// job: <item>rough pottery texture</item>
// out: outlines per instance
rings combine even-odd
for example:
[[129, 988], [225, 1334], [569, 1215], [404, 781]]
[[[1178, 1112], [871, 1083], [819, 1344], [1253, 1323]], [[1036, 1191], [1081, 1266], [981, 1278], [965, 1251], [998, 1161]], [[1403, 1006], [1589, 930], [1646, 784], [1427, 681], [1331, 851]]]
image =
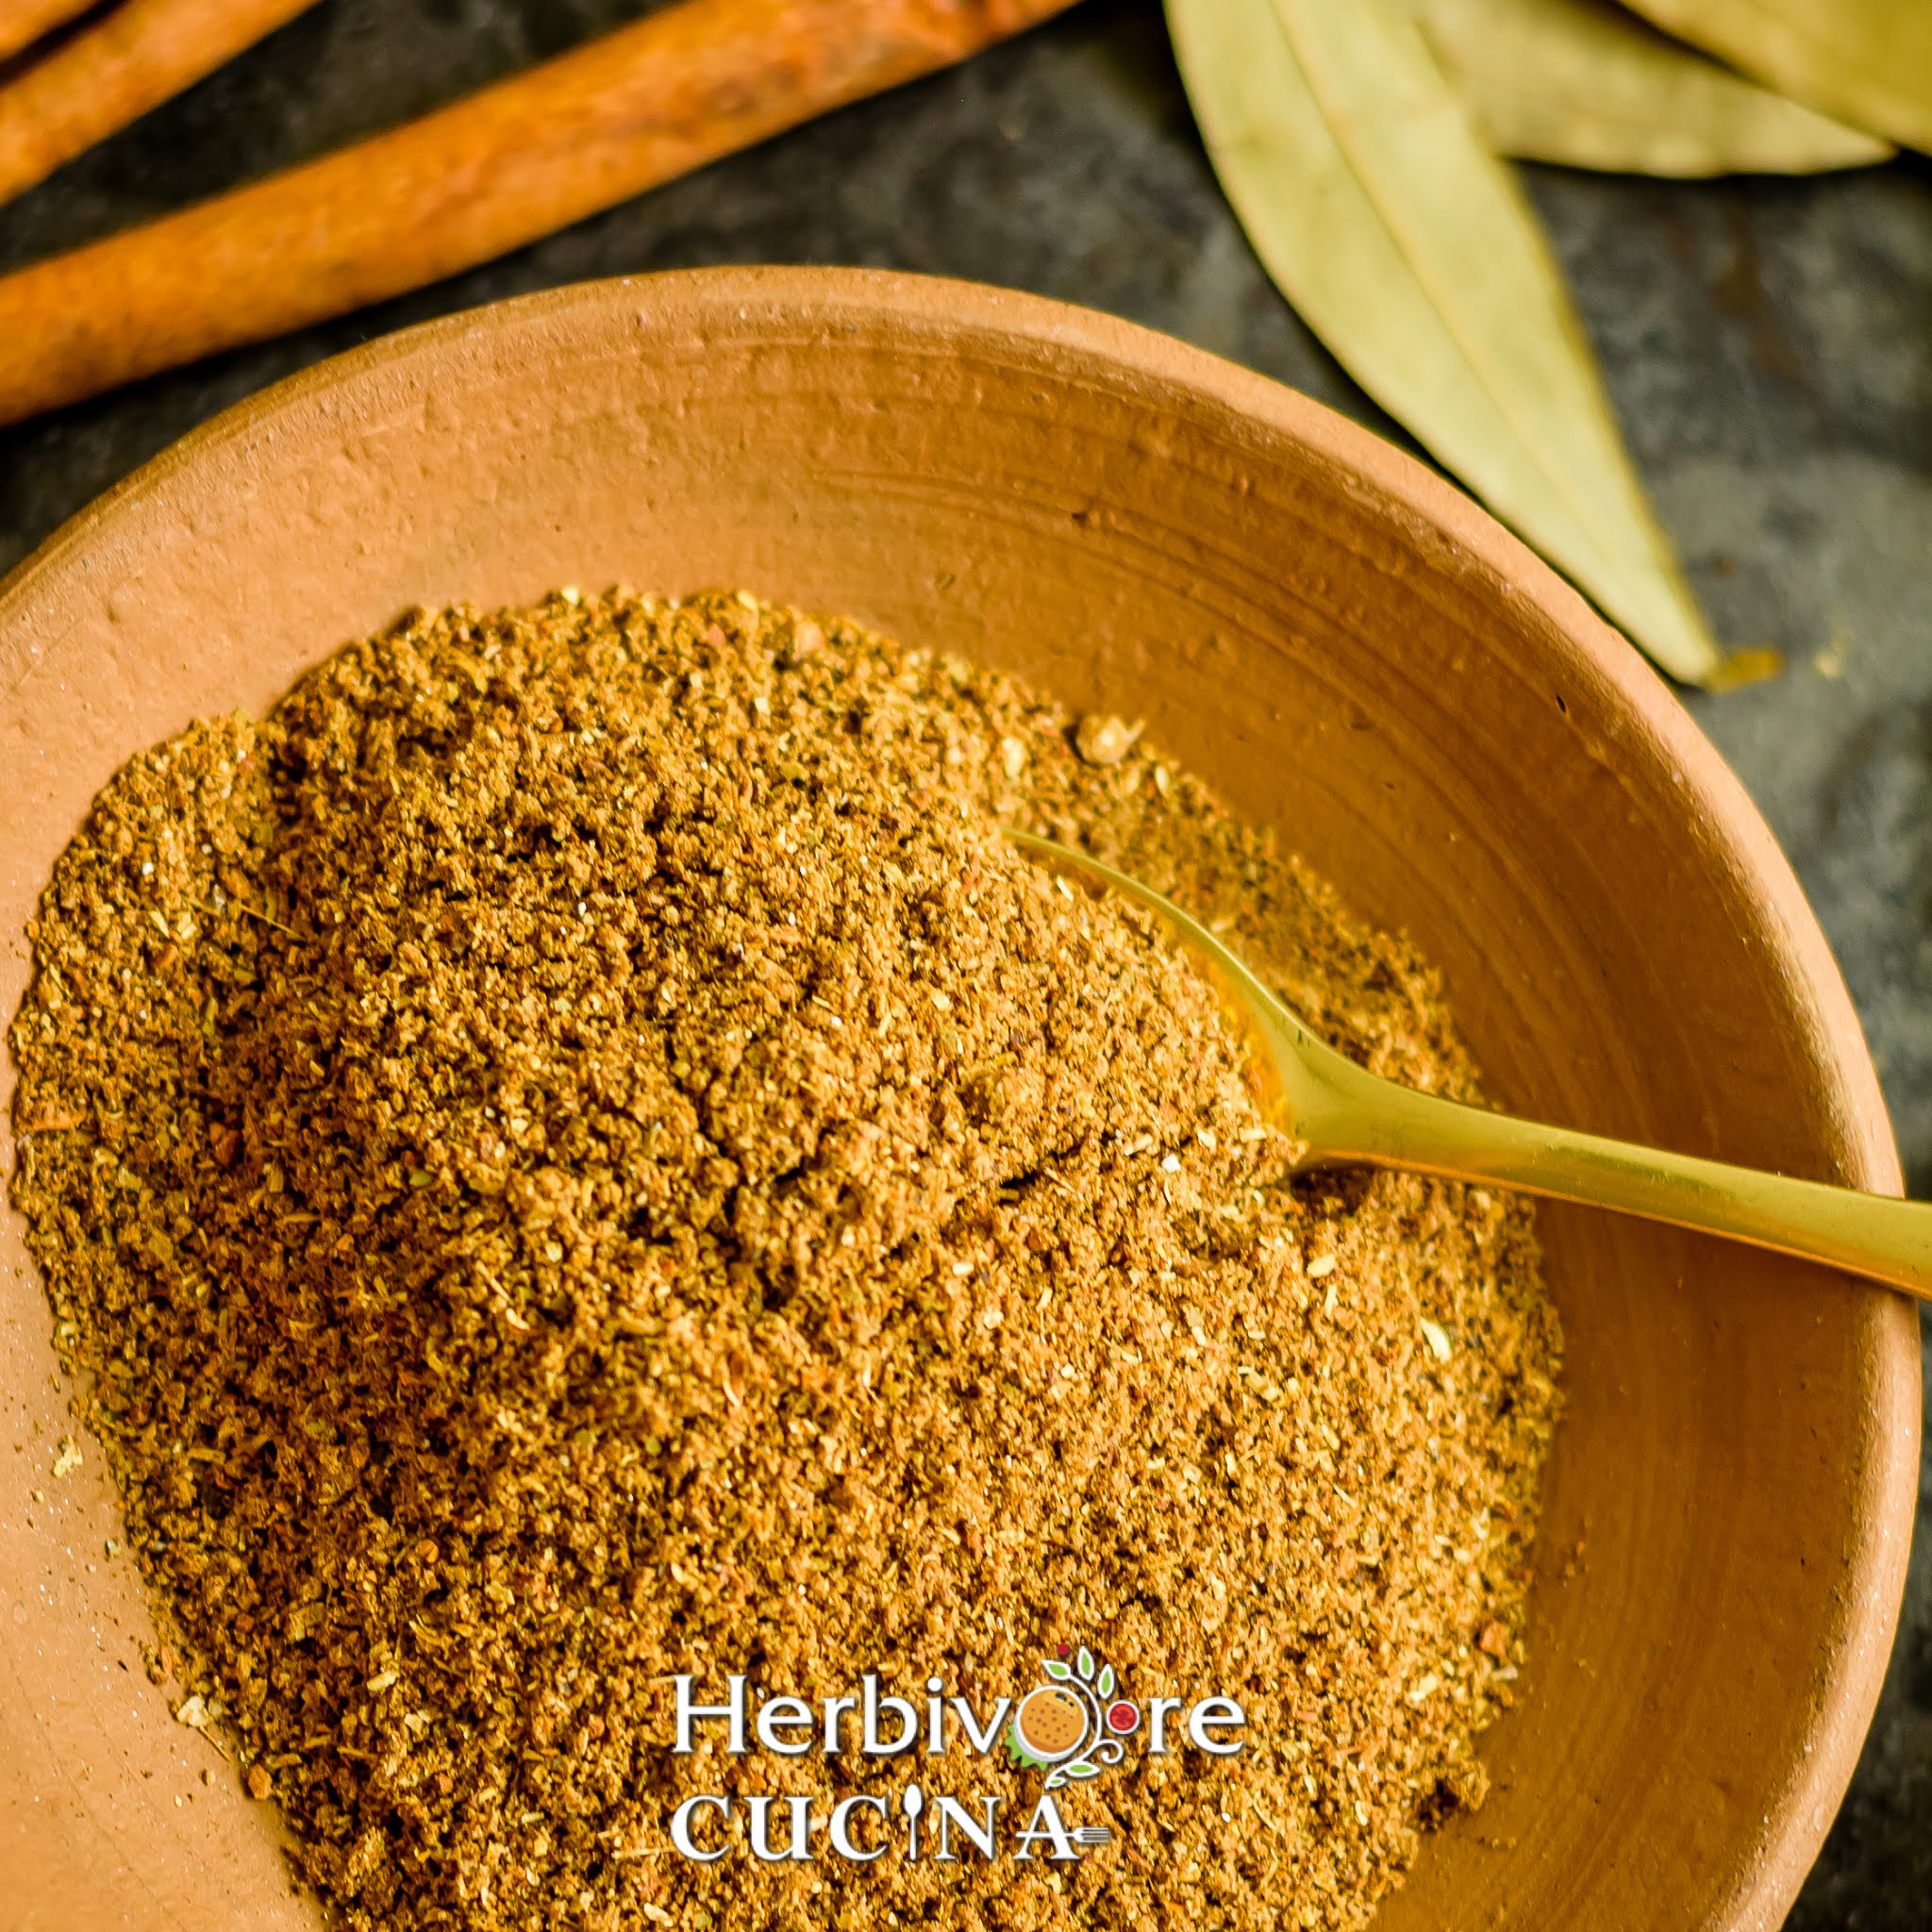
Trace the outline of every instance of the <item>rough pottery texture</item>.
[[[73, 526], [0, 592], [0, 756], [14, 777], [0, 865], [0, 926], [17, 933], [93, 792], [125, 758], [200, 715], [267, 707], [308, 662], [413, 604], [527, 600], [558, 583], [744, 584], [1017, 671], [1069, 703], [1138, 719], [1249, 820], [1273, 824], [1370, 920], [1406, 928], [1437, 964], [1491, 1094], [1517, 1111], [1789, 1172], [1892, 1189], [1898, 1174], [1871, 1068], [1825, 946], [1760, 821], [1655, 678], [1541, 567], [1457, 494], [1384, 445], [1269, 384], [1135, 329], [1019, 296], [858, 274], [746, 272], [600, 285], [470, 317], [382, 344], [274, 392], [192, 440]], [[1774, 1924], [1821, 1840], [1875, 1698], [1902, 1585], [1917, 1462], [1917, 1326], [1905, 1302], [1796, 1265], [1579, 1211], [1540, 1217], [1565, 1332], [1569, 1404], [1553, 1461], [1521, 1702], [1485, 1740], [1491, 1802], [1436, 1837], [1377, 1924], [1407, 1928]], [[0, 1463], [0, 1580], [17, 1609], [0, 1632], [0, 1861], [33, 1925], [303, 1925], [313, 1907], [289, 1895], [265, 1810], [131, 1668], [146, 1618], [91, 1441], [58, 1482], [23, 1456]], [[64, 1407], [42, 1292], [10, 1216], [0, 1222], [1, 1374], [23, 1441], [59, 1437]], [[0, 958], [0, 1010], [18, 1005], [25, 958]]]

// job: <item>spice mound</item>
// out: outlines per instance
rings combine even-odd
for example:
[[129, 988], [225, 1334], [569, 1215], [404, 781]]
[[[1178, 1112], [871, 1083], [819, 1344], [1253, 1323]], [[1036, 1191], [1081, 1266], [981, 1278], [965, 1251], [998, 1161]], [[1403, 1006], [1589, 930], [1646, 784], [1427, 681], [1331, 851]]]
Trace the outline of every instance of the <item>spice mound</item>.
[[201, 724], [122, 770], [59, 861], [31, 934], [37, 973], [11, 1030], [23, 1210], [83, 1416], [104, 1445], [184, 1699], [291, 1827], [295, 1866], [336, 1922], [360, 1927], [1262, 1927], [1361, 1924], [1443, 1814], [1482, 1797], [1474, 1739], [1509, 1699], [1560, 1348], [1524, 1208], [1416, 1175], [1292, 1175], [1293, 1146], [1256, 1110], [1245, 1047], [1192, 966], [1133, 909], [1082, 893], [1024, 859], [1004, 825], [1079, 843], [1209, 918], [1330, 1040], [1380, 1073], [1468, 1097], [1474, 1079], [1429, 972], [1115, 718], [1074, 718], [1003, 676], [738, 594], [681, 600], [565, 592], [526, 610], [421, 614], [324, 662], [264, 720]]

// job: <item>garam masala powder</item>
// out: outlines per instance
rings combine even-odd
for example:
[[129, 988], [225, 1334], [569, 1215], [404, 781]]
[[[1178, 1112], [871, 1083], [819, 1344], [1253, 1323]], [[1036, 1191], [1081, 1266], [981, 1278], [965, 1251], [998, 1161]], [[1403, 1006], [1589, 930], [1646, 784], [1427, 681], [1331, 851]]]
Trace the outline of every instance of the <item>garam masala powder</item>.
[[[298, 1871], [339, 1924], [391, 1928], [1356, 1927], [1415, 1856], [1420, 1830], [1484, 1790], [1473, 1741], [1510, 1695], [1560, 1348], [1524, 1207], [1413, 1174], [1290, 1174], [1294, 1148], [1256, 1112], [1241, 1044], [1194, 968], [1135, 909], [1067, 889], [1002, 835], [1018, 825], [1084, 847], [1209, 919], [1330, 1041], [1383, 1074], [1469, 1098], [1474, 1078], [1429, 970], [1110, 717], [1072, 718], [1008, 678], [741, 594], [678, 600], [561, 592], [535, 608], [417, 614], [310, 672], [266, 720], [200, 724], [124, 768], [60, 859], [31, 932], [37, 972], [14, 1024], [18, 1205], [176, 1669], [177, 1713], [225, 1742], [250, 1795], [282, 1807]], [[1041, 1768], [993, 1756], [731, 1753], [718, 1723], [675, 1753], [676, 1683], [821, 1701], [870, 1676], [923, 1709], [929, 1682], [987, 1712], [1075, 1646], [1102, 1654], [1122, 1698], [1235, 1699], [1247, 1720], [1233, 1756], [1174, 1739], [1058, 1792], [1078, 1856], [909, 1856], [910, 1785], [1033, 1813]], [[743, 1843], [750, 1800], [802, 1798], [804, 1857], [766, 1862]], [[825, 1809], [869, 1794], [870, 1863], [832, 1855]], [[679, 1855], [668, 1824], [693, 1794], [715, 1794], [708, 1864]]]

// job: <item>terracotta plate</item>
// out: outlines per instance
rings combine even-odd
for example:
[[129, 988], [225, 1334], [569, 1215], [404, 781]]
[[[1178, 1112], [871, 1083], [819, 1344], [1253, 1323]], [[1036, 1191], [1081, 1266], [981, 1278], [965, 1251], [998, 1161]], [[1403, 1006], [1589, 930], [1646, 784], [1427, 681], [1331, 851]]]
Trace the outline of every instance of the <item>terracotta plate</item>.
[[[1847, 996], [1795, 881], [1736, 781], [1638, 657], [1524, 547], [1423, 466], [1295, 394], [1161, 338], [1078, 310], [973, 287], [851, 272], [725, 271], [587, 286], [475, 313], [380, 342], [271, 391], [186, 441], [64, 530], [0, 591], [0, 1010], [11, 1016], [26, 974], [22, 924], [93, 791], [126, 757], [203, 713], [268, 706], [304, 665], [415, 602], [523, 600], [557, 585], [746, 586], [1014, 667], [1067, 698], [1132, 715], [1251, 817], [1273, 824], [1372, 919], [1408, 927], [1439, 963], [1495, 1095], [1523, 1111], [1696, 1152], [1892, 1191], [1900, 1177], [1875, 1080]], [[1569, 1387], [1521, 1705], [1490, 1736], [1492, 1805], [1433, 1840], [1379, 1923], [1393, 1928], [1768, 1926], [1777, 1923], [1825, 1832], [1873, 1710], [1902, 1589], [1918, 1474], [1919, 1338], [1911, 1306], [1824, 1273], [1603, 1216], [1551, 1210], [1543, 1225], [1570, 1342]], [[17, 1926], [266, 1928], [313, 1923], [283, 1881], [267, 1814], [139, 1675], [132, 1641], [148, 1627], [127, 1559], [104, 1554], [116, 1526], [96, 1448], [63, 1480], [48, 1473], [64, 1417], [43, 1301], [10, 1213], [0, 1213], [0, 1884]]]

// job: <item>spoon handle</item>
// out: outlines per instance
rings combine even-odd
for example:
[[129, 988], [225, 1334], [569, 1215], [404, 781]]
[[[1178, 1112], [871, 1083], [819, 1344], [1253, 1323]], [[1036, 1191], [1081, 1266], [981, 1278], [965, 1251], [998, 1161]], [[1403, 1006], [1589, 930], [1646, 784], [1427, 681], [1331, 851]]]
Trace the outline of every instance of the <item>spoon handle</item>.
[[1932, 1205], [1859, 1191], [1657, 1150], [1491, 1113], [1362, 1074], [1353, 1107], [1337, 1094], [1313, 1134], [1323, 1159], [1405, 1168], [1605, 1208], [1737, 1240], [1845, 1269], [1932, 1301]]

